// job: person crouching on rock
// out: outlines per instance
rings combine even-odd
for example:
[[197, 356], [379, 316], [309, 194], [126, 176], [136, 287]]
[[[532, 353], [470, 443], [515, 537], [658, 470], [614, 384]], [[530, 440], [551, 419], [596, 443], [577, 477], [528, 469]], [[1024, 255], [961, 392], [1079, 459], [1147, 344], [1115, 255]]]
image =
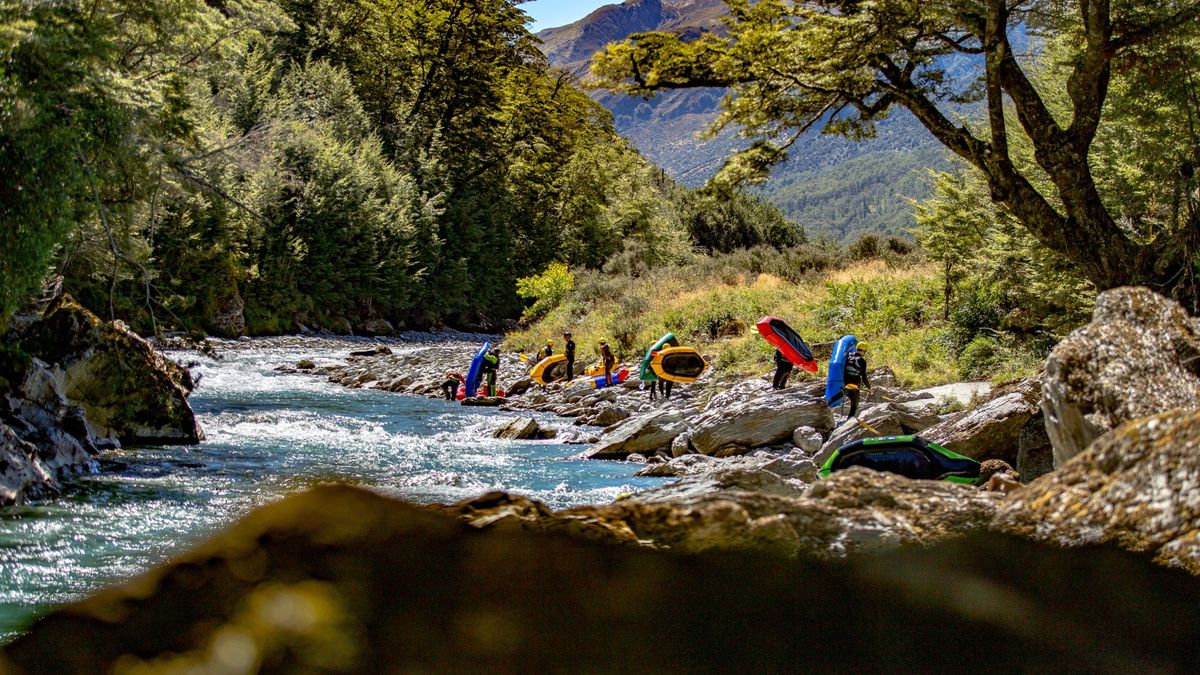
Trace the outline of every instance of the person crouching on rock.
[[780, 350], [775, 349], [774, 360], [776, 368], [773, 380], [772, 389], [781, 390], [785, 388], [789, 377], [793, 369], [793, 365], [783, 354]]
[[440, 385], [444, 393], [446, 400], [451, 401], [455, 400], [459, 386], [463, 383], [464, 379], [463, 375], [459, 373], [451, 371], [446, 371], [444, 382]]
[[867, 373], [867, 363], [864, 353], [867, 349], [867, 344], [859, 342], [853, 353], [847, 359], [844, 369], [845, 393], [850, 402], [850, 408], [848, 417], [852, 418], [856, 416], [860, 395], [860, 388], [871, 389]]
[[565, 381], [569, 382], [573, 381], [574, 375], [575, 350], [576, 345], [572, 338], [571, 332], [564, 332], [563, 337], [565, 342], [564, 349], [564, 353], [566, 361], [566, 376]]
[[496, 382], [498, 369], [500, 362], [500, 352], [498, 348], [494, 348], [485, 356], [481, 366], [481, 370], [486, 379], [486, 388], [488, 397], [494, 397], [496, 394]]

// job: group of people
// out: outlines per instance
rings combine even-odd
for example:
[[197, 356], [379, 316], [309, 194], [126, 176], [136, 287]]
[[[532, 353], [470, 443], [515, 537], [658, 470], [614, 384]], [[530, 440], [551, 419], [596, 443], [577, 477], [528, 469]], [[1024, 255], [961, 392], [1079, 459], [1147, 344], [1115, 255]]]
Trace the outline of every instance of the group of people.
[[[480, 372], [484, 379], [486, 396], [495, 396], [497, 392], [497, 378], [500, 361], [500, 349], [493, 348], [485, 355], [480, 367]], [[441, 387], [446, 400], [452, 401], [456, 399], [459, 388], [465, 384], [465, 377], [462, 373], [454, 371], [446, 371]]]
[[[848, 417], [856, 417], [862, 389], [870, 389], [867, 363], [865, 355], [867, 344], [860, 341], [854, 350], [847, 358], [844, 369], [845, 395], [850, 403]], [[786, 388], [787, 381], [794, 367], [781, 351], [776, 349], [774, 356], [774, 361], [776, 368], [772, 383], [773, 389], [780, 390]]]
[[[570, 382], [574, 380], [575, 368], [576, 345], [570, 332], [566, 330], [563, 334], [566, 372], [565, 381]], [[603, 372], [606, 381], [611, 381], [611, 376], [616, 366], [616, 359], [606, 339], [599, 339], [598, 348], [600, 354]], [[554, 343], [551, 339], [546, 344], [537, 354], [537, 361], [541, 361], [554, 355]]]

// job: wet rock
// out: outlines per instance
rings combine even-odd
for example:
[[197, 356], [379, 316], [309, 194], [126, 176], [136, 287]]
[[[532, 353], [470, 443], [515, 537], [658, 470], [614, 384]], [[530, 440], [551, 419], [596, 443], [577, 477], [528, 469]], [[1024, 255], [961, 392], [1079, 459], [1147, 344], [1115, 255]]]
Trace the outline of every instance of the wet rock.
[[295, 368], [298, 370], [313, 370], [317, 367], [313, 361], [306, 359], [302, 359], [296, 363]]
[[39, 455], [38, 448], [21, 438], [8, 426], [0, 423], [0, 507], [23, 503], [28, 497], [33, 496], [48, 488], [57, 488], [58, 483], [54, 472], [47, 467]]
[[145, 340], [135, 334], [119, 321], [105, 323], [67, 296], [61, 296], [48, 310], [42, 320], [32, 326], [22, 340], [26, 350], [50, 364], [58, 364], [64, 371], [64, 391], [69, 400], [85, 409], [88, 422], [97, 436], [116, 436], [124, 442], [197, 443], [203, 436], [187, 398], [193, 385], [190, 373], [158, 352]]
[[662, 414], [658, 413], [648, 413], [627, 419], [608, 429], [599, 442], [586, 456], [591, 459], [623, 459], [633, 453], [646, 454], [670, 447], [673, 440], [687, 429], [681, 414], [675, 413]]
[[387, 346], [383, 345], [363, 350], [358, 350], [350, 352], [350, 356], [355, 357], [368, 357], [392, 355], [393, 351]]
[[[488, 496], [437, 514], [352, 488], [324, 488], [263, 508], [217, 538], [139, 579], [56, 612], [4, 647], [3, 670], [22, 673], [195, 672], [269, 671], [274, 672], [629, 672], [726, 672], [787, 672], [802, 667], [816, 672], [955, 671], [983, 663], [984, 670], [1070, 672], [1189, 672], [1195, 669], [1194, 637], [1200, 630], [1200, 591], [1195, 580], [1112, 550], [1068, 551], [1007, 537], [980, 537], [831, 564], [753, 554], [668, 555], [634, 547], [601, 545], [622, 537], [605, 523], [547, 518], [543, 506], [509, 495]], [[614, 621], [637, 627], [687, 626], [666, 640], [648, 640], [644, 630], [614, 630]], [[483, 529], [468, 523], [499, 515]], [[767, 515], [758, 530], [774, 527]]]
[[500, 428], [493, 432], [493, 437], [500, 439], [520, 440], [527, 439], [541, 439], [543, 430], [538, 421], [532, 418], [517, 418], [510, 421]]
[[505, 399], [501, 397], [494, 397], [478, 396], [476, 397], [466, 398], [461, 401], [461, 406], [474, 407], [498, 407], [505, 403]]
[[1051, 351], [1046, 366], [1043, 406], [1057, 466], [1083, 451], [1105, 432], [1131, 420], [1169, 409], [1195, 409], [1200, 406], [1200, 333], [1195, 322], [1180, 305], [1145, 288], [1117, 288], [1099, 294], [1091, 323], [1074, 331]]
[[891, 402], [869, 406], [861, 410], [856, 418], [847, 419], [832, 432], [820, 448], [816, 461], [821, 464], [836, 450], [847, 443], [860, 439], [883, 435], [898, 435], [917, 434], [938, 423], [939, 420], [935, 412], [927, 408], [913, 409], [904, 405]]
[[1013, 465], [1017, 464], [1020, 437], [1023, 429], [1039, 413], [1036, 396], [1028, 392], [1015, 391], [986, 402], [962, 416], [939, 424], [924, 431], [923, 435], [930, 440], [938, 443], [957, 453], [976, 459], [1001, 459]]
[[795, 429], [805, 426], [828, 432], [833, 428], [833, 417], [824, 400], [799, 394], [779, 393], [751, 398], [715, 409], [711, 401], [705, 412], [691, 421], [692, 431], [690, 439], [690, 447], [703, 455], [726, 456], [743, 454], [749, 450], [775, 444], [791, 439]]

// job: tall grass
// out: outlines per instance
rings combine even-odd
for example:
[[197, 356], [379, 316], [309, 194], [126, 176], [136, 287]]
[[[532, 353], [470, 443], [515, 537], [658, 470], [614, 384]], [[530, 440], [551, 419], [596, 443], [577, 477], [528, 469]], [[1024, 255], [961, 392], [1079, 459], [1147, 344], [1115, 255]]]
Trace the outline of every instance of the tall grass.
[[[1034, 370], [1038, 362], [1013, 345], [996, 344], [982, 361], [965, 373], [946, 326], [941, 321], [942, 283], [935, 267], [917, 256], [901, 255], [848, 263], [821, 249], [805, 247], [810, 250], [778, 254], [774, 262], [766, 251], [751, 250], [725, 256], [699, 257], [691, 264], [653, 270], [638, 277], [580, 273], [574, 290], [541, 320], [505, 338], [508, 350], [534, 351], [551, 338], [561, 350], [561, 332], [571, 329], [578, 346], [580, 361], [596, 358], [598, 340], [607, 338], [621, 360], [637, 364], [647, 348], [668, 330], [706, 355], [724, 375], [751, 376], [771, 372], [773, 348], [759, 336], [753, 325], [764, 315], [778, 315], [794, 327], [810, 344], [830, 343], [848, 333], [867, 343], [870, 367], [891, 366], [902, 384], [913, 387], [931, 386], [970, 377], [1010, 377]], [[802, 258], [810, 264], [798, 270]], [[796, 370], [795, 378], [808, 376]]]

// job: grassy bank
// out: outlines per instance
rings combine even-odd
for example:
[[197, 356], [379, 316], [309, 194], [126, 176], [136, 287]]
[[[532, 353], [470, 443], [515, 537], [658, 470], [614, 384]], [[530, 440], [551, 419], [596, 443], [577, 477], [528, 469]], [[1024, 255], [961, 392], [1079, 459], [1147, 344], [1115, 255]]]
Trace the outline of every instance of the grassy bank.
[[965, 341], [952, 323], [942, 320], [942, 281], [935, 267], [916, 256], [895, 256], [848, 263], [812, 264], [806, 272], [802, 261], [786, 260], [773, 270], [745, 256], [698, 257], [688, 265], [653, 270], [638, 277], [584, 273], [576, 276], [574, 288], [549, 313], [523, 330], [509, 334], [505, 342], [509, 350], [534, 351], [551, 338], [561, 351], [563, 328], [573, 331], [583, 361], [594, 358], [597, 340], [607, 338], [625, 362], [639, 362], [644, 350], [666, 331], [674, 332], [683, 343], [698, 348], [726, 373], [749, 376], [771, 372], [773, 349], [755, 331], [755, 322], [768, 313], [785, 319], [811, 344], [830, 342], [849, 333], [868, 343], [871, 367], [890, 366], [904, 386], [923, 387], [966, 379], [1007, 379], [1030, 373], [1040, 365], [1043, 356], [1014, 341], [991, 335]]

